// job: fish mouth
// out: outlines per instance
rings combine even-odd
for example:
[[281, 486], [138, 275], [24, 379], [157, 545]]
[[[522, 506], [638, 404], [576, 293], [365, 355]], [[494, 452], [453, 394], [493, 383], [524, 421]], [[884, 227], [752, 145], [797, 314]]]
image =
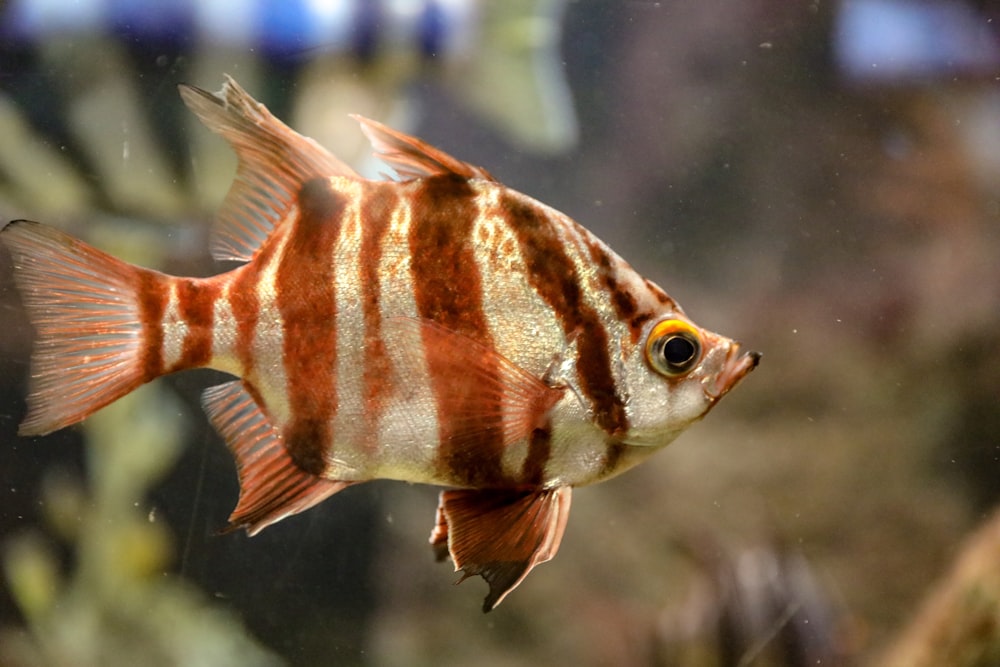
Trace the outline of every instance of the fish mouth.
[[706, 395], [713, 404], [732, 389], [737, 383], [757, 366], [761, 358], [761, 353], [754, 351], [741, 351], [741, 344], [733, 342], [729, 350], [722, 369], [712, 382], [706, 383], [704, 390]]

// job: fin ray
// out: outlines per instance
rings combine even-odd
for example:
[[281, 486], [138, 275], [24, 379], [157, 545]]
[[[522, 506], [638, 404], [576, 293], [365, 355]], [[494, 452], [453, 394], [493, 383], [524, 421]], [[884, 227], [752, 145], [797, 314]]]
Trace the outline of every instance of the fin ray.
[[445, 545], [457, 569], [463, 572], [462, 580], [475, 575], [483, 576], [491, 588], [484, 601], [483, 612], [491, 611], [515, 588], [519, 585], [534, 567], [556, 556], [564, 532], [571, 502], [571, 487], [564, 486], [546, 490], [519, 491], [503, 490], [450, 490], [441, 492], [436, 525], [429, 540], [440, 557]]
[[298, 468], [286, 450], [278, 433], [242, 381], [235, 380], [209, 389], [203, 393], [203, 404], [211, 422], [224, 439], [236, 460], [240, 484], [239, 500], [229, 519], [228, 531], [243, 527], [251, 537], [273, 523], [310, 508], [353, 483], [326, 479], [308, 473]]
[[494, 177], [485, 169], [460, 160], [418, 139], [375, 121], [353, 113], [353, 118], [359, 122], [364, 133], [369, 140], [377, 156], [388, 164], [404, 179], [419, 178], [445, 174], [451, 174], [465, 178], [476, 178], [495, 181]]
[[216, 219], [211, 248], [212, 254], [216, 259], [245, 261], [250, 259], [274, 228], [288, 213], [302, 184], [316, 177], [345, 176], [360, 178], [351, 168], [316, 142], [297, 133], [275, 117], [261, 104], [255, 100], [231, 78], [227, 76], [221, 91], [215, 94], [187, 85], [180, 85], [180, 93], [185, 103], [210, 130], [222, 136], [232, 146], [238, 157], [237, 174]]
[[0, 234], [0, 238], [13, 255], [16, 281], [37, 336], [33, 353], [27, 414], [19, 429], [21, 435], [43, 435], [80, 421], [93, 412], [130, 392], [148, 380], [142, 361], [144, 339], [138, 300], [143, 276], [154, 280], [159, 274], [127, 264], [54, 228], [24, 220], [8, 223]]

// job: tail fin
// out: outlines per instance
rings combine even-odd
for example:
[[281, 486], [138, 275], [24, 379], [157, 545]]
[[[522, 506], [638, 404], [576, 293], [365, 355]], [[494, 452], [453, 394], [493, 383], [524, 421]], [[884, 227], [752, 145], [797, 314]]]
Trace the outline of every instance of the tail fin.
[[0, 239], [13, 255], [16, 282], [38, 337], [33, 352], [28, 402], [28, 413], [18, 431], [23, 435], [42, 435], [77, 422], [159, 374], [159, 369], [152, 369], [144, 354], [143, 316], [140, 295], [144, 288], [163, 279], [159, 274], [127, 264], [55, 229], [27, 221], [13, 221], [0, 232]]

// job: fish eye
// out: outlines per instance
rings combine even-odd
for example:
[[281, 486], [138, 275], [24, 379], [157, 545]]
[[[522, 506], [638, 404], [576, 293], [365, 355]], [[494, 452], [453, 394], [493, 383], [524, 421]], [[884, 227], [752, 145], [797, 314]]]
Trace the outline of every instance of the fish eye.
[[691, 325], [681, 320], [670, 319], [660, 322], [652, 328], [646, 344], [646, 358], [654, 370], [663, 375], [673, 377], [685, 374], [694, 368], [701, 359], [702, 346], [697, 330]]

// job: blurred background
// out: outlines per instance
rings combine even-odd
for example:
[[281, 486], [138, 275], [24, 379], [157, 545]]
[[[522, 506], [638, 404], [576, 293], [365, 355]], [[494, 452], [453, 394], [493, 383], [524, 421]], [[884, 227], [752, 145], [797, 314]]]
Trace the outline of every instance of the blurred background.
[[[383, 482], [359, 485], [252, 538], [219, 533], [238, 496], [233, 462], [199, 409], [199, 392], [223, 379], [205, 371], [167, 378], [80, 426], [45, 438], [18, 439], [32, 337], [4, 256], [0, 260], [0, 302], [6, 322], [0, 341], [0, 665], [178, 664], [397, 665], [882, 665], [961, 552], [964, 537], [988, 520], [1000, 490], [1000, 3], [969, 0], [497, 2], [355, 0], [328, 4], [247, 2], [215, 17], [183, 3], [157, 14], [139, 2], [104, 3], [0, 1], [0, 218], [28, 217], [61, 226], [120, 256], [173, 273], [205, 275], [219, 270], [207, 256], [207, 230], [234, 164], [223, 143], [197, 127], [175, 92], [181, 80], [217, 90], [226, 71], [281, 117], [374, 175], [356, 128], [340, 121], [350, 111], [382, 119], [491, 172], [505, 183], [571, 215], [670, 293], [700, 325], [739, 339], [765, 354], [760, 367], [705, 420], [647, 463], [611, 482], [578, 491], [562, 550], [490, 615], [478, 611], [486, 586], [477, 578], [455, 588], [450, 564], [435, 563], [427, 543], [438, 489]], [[1000, 606], [987, 606], [987, 635], [1000, 624]]]

